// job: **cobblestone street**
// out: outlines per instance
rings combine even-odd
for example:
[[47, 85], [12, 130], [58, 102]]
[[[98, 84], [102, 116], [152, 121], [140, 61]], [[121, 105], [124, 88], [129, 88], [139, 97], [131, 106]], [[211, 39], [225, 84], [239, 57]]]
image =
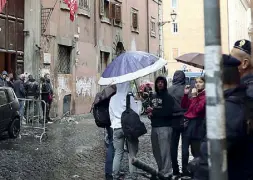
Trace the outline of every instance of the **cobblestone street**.
[[[48, 139], [40, 144], [37, 138], [29, 136], [24, 130], [21, 134], [21, 138], [14, 140], [3, 137], [0, 143], [0, 157], [1, 161], [0, 168], [0, 180], [69, 180], [73, 179], [90, 180], [104, 180], [104, 155], [105, 151], [104, 146], [104, 130], [96, 127], [94, 120], [88, 117], [84, 118], [79, 118], [72, 121], [66, 121], [62, 120], [48, 126]], [[150, 137], [150, 124], [148, 118], [142, 118], [148, 128], [148, 134], [140, 138], [138, 158], [156, 168], [151, 148]], [[124, 172], [128, 172], [128, 162], [125, 154], [123, 169]], [[146, 179], [141, 177], [140, 176], [139, 180]]]

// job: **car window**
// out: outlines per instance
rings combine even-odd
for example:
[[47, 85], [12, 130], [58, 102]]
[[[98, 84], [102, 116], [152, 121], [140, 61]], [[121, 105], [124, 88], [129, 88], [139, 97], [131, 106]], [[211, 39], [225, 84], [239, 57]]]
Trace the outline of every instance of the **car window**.
[[8, 89], [9, 102], [13, 102], [15, 99], [14, 92], [10, 89]]
[[5, 91], [1, 90], [0, 91], [0, 106], [7, 104], [8, 102]]

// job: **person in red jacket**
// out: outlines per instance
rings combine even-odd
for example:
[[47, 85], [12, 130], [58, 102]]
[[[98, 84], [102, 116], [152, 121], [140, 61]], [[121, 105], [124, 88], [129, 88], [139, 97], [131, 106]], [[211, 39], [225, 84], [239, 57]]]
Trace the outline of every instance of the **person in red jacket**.
[[181, 102], [181, 107], [188, 110], [186, 112], [184, 115], [184, 131], [182, 135], [182, 166], [183, 176], [190, 176], [188, 169], [187, 169], [189, 157], [189, 146], [191, 146], [191, 150], [192, 154], [195, 158], [200, 156], [200, 144], [205, 135], [205, 106], [206, 102], [205, 91], [205, 81], [204, 77], [198, 77], [195, 81], [195, 88], [192, 89], [191, 94], [191, 98], [188, 97], [190, 90], [190, 86], [188, 85], [186, 86], [184, 91], [184, 95]]

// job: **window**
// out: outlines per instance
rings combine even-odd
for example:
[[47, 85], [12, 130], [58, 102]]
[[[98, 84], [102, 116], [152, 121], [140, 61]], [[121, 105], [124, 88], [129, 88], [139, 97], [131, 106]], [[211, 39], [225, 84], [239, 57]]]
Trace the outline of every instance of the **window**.
[[109, 12], [110, 5], [110, 1], [108, 0], [100, 0], [100, 15], [102, 16], [102, 20], [106, 20], [106, 21], [110, 22], [109, 19], [109, 14], [110, 10]]
[[172, 25], [172, 31], [173, 33], [177, 33], [178, 31], [178, 23], [173, 22]]
[[172, 58], [174, 59], [178, 57], [179, 56], [178, 49], [179, 48], [172, 48]]
[[89, 4], [89, 0], [79, 0], [79, 7], [80, 9], [89, 10], [90, 8]]
[[131, 15], [132, 19], [132, 31], [134, 32], [138, 32], [139, 28], [139, 25], [138, 22], [139, 24], [138, 19], [138, 10], [137, 10], [133, 8], [132, 9]]
[[79, 5], [78, 9], [79, 7], [78, 14], [84, 15], [90, 17], [90, 0], [79, 0]]
[[113, 8], [111, 13], [113, 17], [115, 14], [114, 24], [117, 25], [121, 25], [122, 18], [121, 15], [122, 17], [121, 6], [120, 4], [115, 4], [114, 8], [115, 6], [115, 11], [113, 11]]
[[1, 90], [0, 93], [0, 106], [2, 106], [8, 103], [8, 102], [5, 91]]
[[156, 22], [155, 18], [151, 17], [151, 28], [150, 26], [151, 30], [151, 37], [156, 37]]
[[102, 22], [111, 23], [111, 20], [113, 20], [115, 25], [121, 26], [122, 17], [121, 16], [121, 3], [117, 3], [111, 2], [108, 0], [100, 0], [100, 13]]
[[103, 73], [103, 72], [109, 63], [110, 53], [102, 51], [100, 51], [100, 72]]
[[172, 3], [171, 6], [174, 10], [175, 9], [177, 8], [177, 0], [171, 0]]
[[60, 45], [58, 45], [58, 73], [61, 74], [70, 74], [71, 68], [71, 55], [72, 47], [68, 46]]
[[11, 102], [15, 101], [15, 96], [13, 90], [9, 89], [7, 91], [9, 99], [9, 102]]

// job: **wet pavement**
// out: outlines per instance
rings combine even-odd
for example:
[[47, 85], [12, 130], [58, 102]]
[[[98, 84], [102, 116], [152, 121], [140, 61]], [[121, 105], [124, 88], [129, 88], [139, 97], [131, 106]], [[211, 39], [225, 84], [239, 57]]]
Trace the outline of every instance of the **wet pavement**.
[[79, 121], [63, 122], [57, 122], [48, 126], [48, 138], [45, 142], [40, 143], [38, 138], [29, 135], [30, 130], [28, 131], [23, 131], [20, 138], [14, 140], [10, 139], [5, 139], [0, 141], [0, 157], [1, 161], [0, 166], [0, 180], [67, 180], [76, 179], [89, 180], [96, 179], [98, 180], [103, 179], [104, 157], [104, 150], [102, 136], [103, 138], [103, 131], [95, 126], [92, 119], [84, 119]]
[[[78, 118], [72, 118], [60, 120], [52, 124], [48, 125], [48, 139], [40, 143], [39, 139], [32, 135], [30, 130], [23, 130], [21, 133], [21, 137], [15, 140], [6, 138], [4, 135], [0, 141], [0, 157], [1, 161], [0, 166], [0, 180], [70, 180], [74, 179], [83, 180], [104, 180], [104, 163], [105, 159], [104, 138], [104, 130], [96, 127], [94, 121], [90, 116], [86, 117], [78, 116]], [[148, 129], [148, 133], [140, 138], [139, 151], [137, 157], [151, 166], [156, 168], [156, 164], [152, 153], [150, 137], [150, 122], [147, 118], [142, 117], [143, 123], [144, 121]], [[125, 179], [129, 179], [127, 174], [128, 170], [128, 164], [127, 155], [124, 156], [122, 171], [126, 173]], [[147, 179], [141, 176], [137, 179], [141, 180]], [[179, 159], [181, 159], [181, 155], [179, 155]]]

